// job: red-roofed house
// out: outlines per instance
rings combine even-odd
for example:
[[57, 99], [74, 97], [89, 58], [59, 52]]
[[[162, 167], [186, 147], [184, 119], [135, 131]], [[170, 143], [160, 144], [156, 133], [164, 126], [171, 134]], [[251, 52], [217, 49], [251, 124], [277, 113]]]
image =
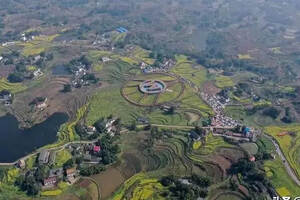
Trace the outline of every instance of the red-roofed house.
[[43, 184], [44, 182], [44, 186], [49, 187], [53, 187], [57, 182], [57, 178], [55, 177], [52, 177], [44, 179]]
[[255, 162], [256, 158], [253, 156], [252, 156], [248, 159], [252, 162]]
[[101, 148], [100, 146], [96, 146], [96, 144], [93, 148], [94, 153], [96, 153], [100, 152]]

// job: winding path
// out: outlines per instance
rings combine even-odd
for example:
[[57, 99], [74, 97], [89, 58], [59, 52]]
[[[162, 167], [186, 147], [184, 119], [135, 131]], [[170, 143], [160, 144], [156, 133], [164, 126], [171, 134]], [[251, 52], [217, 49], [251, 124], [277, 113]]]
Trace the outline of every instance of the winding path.
[[271, 136], [266, 134], [263, 135], [270, 139], [275, 147], [276, 151], [280, 158], [282, 160], [287, 172], [289, 175], [298, 186], [300, 186], [300, 181], [294, 170], [290, 165], [283, 153], [279, 145], [275, 139]]
[[98, 196], [98, 200], [101, 200], [101, 192], [99, 184], [92, 178], [90, 177], [81, 177], [82, 179], [86, 179], [94, 183], [97, 187]]

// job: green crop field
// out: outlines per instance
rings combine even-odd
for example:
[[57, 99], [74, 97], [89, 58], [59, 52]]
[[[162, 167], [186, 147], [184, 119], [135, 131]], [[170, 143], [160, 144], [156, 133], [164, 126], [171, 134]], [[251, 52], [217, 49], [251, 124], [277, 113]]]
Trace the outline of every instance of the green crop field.
[[282, 196], [289, 196], [294, 197], [299, 196], [300, 187], [295, 184], [286, 171], [286, 170], [282, 162], [278, 156], [275, 160], [269, 160], [265, 162], [264, 166], [268, 177], [278, 193]]
[[220, 88], [234, 87], [233, 86], [235, 85], [233, 81], [230, 77], [224, 76], [217, 76], [216, 79], [216, 86]]
[[[293, 125], [285, 126], [270, 126], [265, 128], [265, 132], [274, 137], [279, 144], [282, 150], [288, 161], [292, 167], [296, 172], [298, 177], [300, 177], [300, 170], [299, 153], [298, 149], [300, 148], [300, 125], [298, 124], [291, 124]], [[285, 132], [295, 133], [292, 135], [288, 134], [281, 136], [279, 134]]]
[[28, 56], [32, 56], [37, 55], [47, 50], [51, 47], [51, 43], [55, 38], [59, 36], [58, 34], [54, 34], [56, 35], [44, 36], [34, 37], [36, 38], [32, 41], [24, 43], [22, 43], [22, 47], [23, 45], [24, 47], [22, 54], [27, 57]]
[[213, 112], [212, 108], [207, 105], [193, 90], [192, 88], [186, 85], [185, 88], [183, 95], [181, 96], [179, 100], [182, 104], [181, 103], [181, 108], [188, 109], [194, 109], [198, 111], [204, 116], [212, 115], [213, 113]]
[[197, 67], [193, 68], [193, 62], [188, 60], [187, 61], [187, 57], [182, 55], [178, 55], [177, 57], [176, 55], [176, 65], [172, 68], [171, 72], [175, 73], [188, 80], [189, 80], [198, 86], [198, 87], [202, 85], [207, 79], [207, 71], [204, 67], [200, 66], [195, 66]]
[[1, 80], [0, 78], [0, 91], [5, 90], [7, 90], [13, 93], [16, 93], [21, 92], [25, 90], [26, 90], [26, 86], [22, 85], [22, 83], [11, 83], [6, 80], [7, 79], [2, 78]]
[[107, 88], [102, 90], [93, 96], [90, 102], [89, 110], [86, 118], [87, 120], [88, 125], [92, 125], [93, 124], [99, 119], [102, 117], [107, 117], [111, 115], [112, 114], [116, 116], [121, 118], [123, 123], [129, 123], [133, 121], [138, 116], [143, 116], [143, 110], [140, 108], [133, 105], [128, 102], [121, 96], [119, 88], [113, 87], [115, 88]]

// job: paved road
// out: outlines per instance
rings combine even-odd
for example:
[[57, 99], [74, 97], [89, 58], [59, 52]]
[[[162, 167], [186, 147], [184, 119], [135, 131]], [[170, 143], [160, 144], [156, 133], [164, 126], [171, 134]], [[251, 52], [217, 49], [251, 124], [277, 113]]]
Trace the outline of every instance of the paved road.
[[276, 151], [280, 158], [282, 160], [287, 172], [289, 175], [298, 186], [300, 186], [300, 179], [299, 181], [298, 177], [293, 169], [290, 165], [283, 153], [279, 145], [275, 139], [271, 136], [264, 134], [266, 137], [270, 139], [275, 147]]

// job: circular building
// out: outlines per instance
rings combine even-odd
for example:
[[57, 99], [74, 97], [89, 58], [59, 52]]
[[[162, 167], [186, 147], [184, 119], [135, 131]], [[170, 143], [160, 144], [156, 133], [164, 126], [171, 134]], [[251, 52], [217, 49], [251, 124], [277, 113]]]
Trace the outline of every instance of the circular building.
[[139, 85], [139, 89], [142, 93], [149, 94], [156, 94], [164, 92], [166, 88], [166, 84], [163, 81], [159, 80], [147, 80], [143, 82]]
[[177, 77], [169, 74], [163, 73], [152, 73], [150, 74], [143, 74], [137, 75], [133, 78], [129, 80], [125, 83], [121, 89], [121, 95], [129, 102], [137, 106], [156, 106], [164, 104], [175, 100], [179, 98], [183, 94], [184, 88], [184, 83], [180, 81]]

